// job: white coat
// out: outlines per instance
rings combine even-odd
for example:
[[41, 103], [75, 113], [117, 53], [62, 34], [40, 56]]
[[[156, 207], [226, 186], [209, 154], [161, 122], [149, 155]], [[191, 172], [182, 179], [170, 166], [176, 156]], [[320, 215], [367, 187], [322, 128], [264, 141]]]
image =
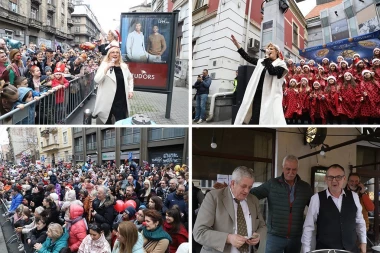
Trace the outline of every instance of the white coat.
[[[284, 116], [282, 103], [283, 95], [282, 87], [285, 77], [288, 72], [285, 62], [279, 58], [272, 62], [273, 67], [279, 66], [285, 69], [281, 78], [279, 80], [276, 76], [270, 75], [267, 71], [265, 74], [262, 95], [259, 124], [262, 125], [286, 125], [286, 121]], [[236, 117], [234, 125], [242, 125], [244, 123], [248, 124], [252, 116], [252, 106], [253, 100], [260, 78], [261, 74], [265, 67], [261, 63], [265, 59], [259, 59], [252, 75], [246, 89], [243, 100]]]
[[[105, 75], [105, 70], [107, 66], [107, 62], [102, 62], [98, 69], [96, 74], [93, 80], [98, 84], [98, 88], [93, 115], [98, 117], [104, 124], [106, 122], [109, 116], [117, 88], [115, 70], [111, 74], [109, 69]], [[123, 74], [125, 86], [126, 86], [125, 90], [127, 101], [128, 113], [130, 110], [128, 95], [128, 92], [133, 92], [133, 76], [129, 70], [128, 65], [124, 63], [120, 66]]]

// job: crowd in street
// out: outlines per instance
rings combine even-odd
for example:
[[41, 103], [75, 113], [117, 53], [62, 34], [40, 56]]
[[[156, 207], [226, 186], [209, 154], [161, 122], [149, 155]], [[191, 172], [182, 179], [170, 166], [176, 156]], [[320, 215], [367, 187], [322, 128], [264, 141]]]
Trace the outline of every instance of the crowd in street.
[[147, 252], [180, 252], [184, 248], [186, 253], [188, 245], [188, 189], [189, 171], [186, 165], [169, 164], [161, 167], [151, 166], [145, 162], [140, 166], [133, 162], [126, 161], [118, 168], [113, 160], [100, 166], [89, 159], [83, 166], [59, 163], [58, 165], [37, 166], [23, 162], [19, 165], [6, 164], [1, 166], [0, 173], [0, 194], [7, 208], [3, 215], [12, 223], [19, 238], [19, 246], [20, 252], [39, 252], [43, 253], [54, 252], [106, 253]]
[[[34, 100], [39, 100], [41, 96], [55, 92], [55, 96], [52, 96], [52, 100], [47, 107], [53, 107], [55, 116], [54, 122], [48, 122], [52, 124], [59, 123], [64, 123], [62, 117], [66, 104], [64, 96], [64, 89], [70, 88], [70, 93], [75, 93], [80, 91], [78, 85], [70, 85], [70, 81], [78, 77], [84, 76], [92, 72], [96, 71], [102, 59], [102, 53], [93, 51], [85, 51], [71, 49], [65, 52], [62, 49], [60, 45], [55, 48], [48, 48], [43, 45], [39, 47], [32, 43], [28, 45], [24, 45], [20, 48], [8, 49], [4, 39], [0, 39], [0, 88], [1, 94], [0, 115], [3, 115], [17, 108], [24, 109], [25, 104]], [[39, 103], [35, 103], [27, 108], [30, 116], [21, 124], [42, 124], [42, 121], [46, 121], [46, 115], [40, 113]]]
[[284, 112], [287, 124], [306, 124], [341, 124], [342, 122], [350, 124], [374, 124], [380, 122], [380, 49], [376, 47], [373, 51], [373, 56], [372, 60], [361, 58], [359, 54], [354, 54], [352, 64], [349, 64], [342, 56], [338, 56], [336, 63], [325, 57], [319, 65], [313, 60], [307, 61], [301, 60], [299, 65], [294, 63], [292, 59], [287, 60], [287, 66], [289, 71], [285, 77], [283, 104]]

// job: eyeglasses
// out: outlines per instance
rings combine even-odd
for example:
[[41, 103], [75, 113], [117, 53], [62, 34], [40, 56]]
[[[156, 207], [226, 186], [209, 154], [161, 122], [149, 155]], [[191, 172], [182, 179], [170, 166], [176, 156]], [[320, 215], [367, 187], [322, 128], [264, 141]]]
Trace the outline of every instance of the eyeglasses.
[[326, 176], [328, 181], [333, 181], [335, 177], [336, 181], [341, 181], [343, 179], [345, 175], [339, 175], [337, 176]]

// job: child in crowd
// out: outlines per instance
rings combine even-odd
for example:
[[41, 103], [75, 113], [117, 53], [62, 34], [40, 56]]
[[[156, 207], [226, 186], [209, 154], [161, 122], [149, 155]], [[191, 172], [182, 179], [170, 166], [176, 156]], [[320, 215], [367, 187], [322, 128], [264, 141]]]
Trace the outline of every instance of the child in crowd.
[[[17, 107], [21, 109], [24, 109], [25, 105], [34, 100], [38, 100], [40, 98], [38, 97], [33, 97], [33, 91], [31, 88], [25, 87], [19, 87], [18, 90], [19, 95], [18, 99], [15, 104], [15, 107]], [[21, 121], [15, 124], [32, 124], [32, 126], [35, 122], [35, 103], [28, 105], [28, 113], [26, 118], [25, 118]]]
[[69, 87], [69, 83], [67, 79], [63, 76], [64, 68], [65, 70], [65, 66], [64, 64], [60, 64], [59, 66], [58, 64], [54, 72], [54, 78], [52, 81], [52, 85], [53, 89], [57, 90], [55, 94], [56, 113], [55, 119], [56, 117], [56, 123], [63, 123], [63, 122], [65, 115], [65, 102], [64, 104], [65, 96], [64, 89], [68, 88]]

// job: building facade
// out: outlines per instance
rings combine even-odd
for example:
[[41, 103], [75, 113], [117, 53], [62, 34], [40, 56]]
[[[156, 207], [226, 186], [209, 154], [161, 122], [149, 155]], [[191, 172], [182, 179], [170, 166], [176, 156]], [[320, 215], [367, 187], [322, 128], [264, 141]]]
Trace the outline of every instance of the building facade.
[[72, 135], [71, 128], [63, 127], [40, 127], [38, 136], [39, 152], [40, 154], [39, 159], [41, 162], [41, 164], [52, 164], [50, 165], [56, 164], [60, 161], [67, 162], [71, 162], [73, 157], [72, 148]]
[[103, 32], [99, 23], [96, 17], [88, 5], [81, 4], [79, 5], [75, 5], [75, 10], [72, 14], [73, 27], [72, 30], [74, 38], [73, 46], [79, 46], [79, 44], [86, 42], [91, 42], [100, 38], [100, 34], [105, 32]]
[[[212, 82], [210, 89], [210, 95], [220, 92], [233, 91], [233, 81], [235, 77], [235, 72], [240, 65], [246, 64], [237, 52], [235, 47], [229, 38], [233, 34], [250, 55], [258, 57], [260, 49], [265, 47], [265, 45], [260, 45], [261, 38], [261, 24], [263, 20], [262, 7], [262, 1], [239, 0], [235, 1], [207, 0], [197, 0], [193, 1], [192, 10], [193, 21], [192, 46], [193, 48], [192, 83], [195, 83], [197, 76], [202, 74], [203, 69], [208, 69]], [[307, 43], [307, 36], [305, 28], [306, 22], [296, 3], [292, 0], [289, 0], [289, 10], [284, 14], [284, 24], [283, 35], [284, 45], [284, 57], [291, 58], [298, 62], [299, 57], [298, 50], [304, 48]], [[251, 8], [249, 22], [246, 21], [249, 14], [249, 4]], [[262, 40], [266, 41], [265, 33]], [[248, 29], [247, 42], [245, 38]], [[247, 29], [247, 22], [249, 26]]]
[[145, 2], [139, 5], [129, 8], [129, 12], [150, 12], [152, 11], [152, 7], [151, 3], [147, 3], [147, 1], [145, 1]]
[[34, 163], [36, 159], [39, 155], [38, 145], [37, 128], [32, 127], [24, 128], [8, 127], [7, 130], [8, 134], [9, 146], [9, 152], [8, 161], [17, 164], [19, 164], [23, 155], [30, 155], [32, 158], [32, 163]]
[[182, 128], [73, 128], [73, 164], [83, 164], [90, 157], [92, 161], [98, 164], [103, 164], [109, 161], [115, 161], [118, 166], [130, 158], [137, 163], [141, 165], [143, 161], [147, 161], [151, 164], [158, 165], [164, 165], [172, 162], [176, 164], [180, 164], [187, 163], [188, 159], [188, 129]]
[[306, 15], [308, 33], [310, 37], [309, 47], [322, 45], [331, 42], [347, 38], [351, 38], [356, 36], [365, 34], [379, 30], [380, 26], [379, 22], [380, 18], [379, 14], [380, 10], [380, 1], [357, 1], [349, 0], [323, 1], [319, 0], [316, 7], [311, 12]]
[[0, 37], [5, 37], [20, 41], [25, 44], [33, 43], [39, 47], [42, 45], [56, 49], [59, 44], [64, 50], [68, 49], [74, 38], [71, 31], [73, 24], [71, 15], [74, 11], [74, 6], [71, 0], [0, 0]]
[[175, 78], [174, 85], [178, 87], [188, 87], [189, 77], [188, 78], [189, 58], [189, 46], [190, 48], [189, 39], [189, 0], [152, 0], [152, 10], [155, 12], [171, 12], [177, 10], [179, 11], [179, 15], [178, 22], [175, 46], [176, 48]]

